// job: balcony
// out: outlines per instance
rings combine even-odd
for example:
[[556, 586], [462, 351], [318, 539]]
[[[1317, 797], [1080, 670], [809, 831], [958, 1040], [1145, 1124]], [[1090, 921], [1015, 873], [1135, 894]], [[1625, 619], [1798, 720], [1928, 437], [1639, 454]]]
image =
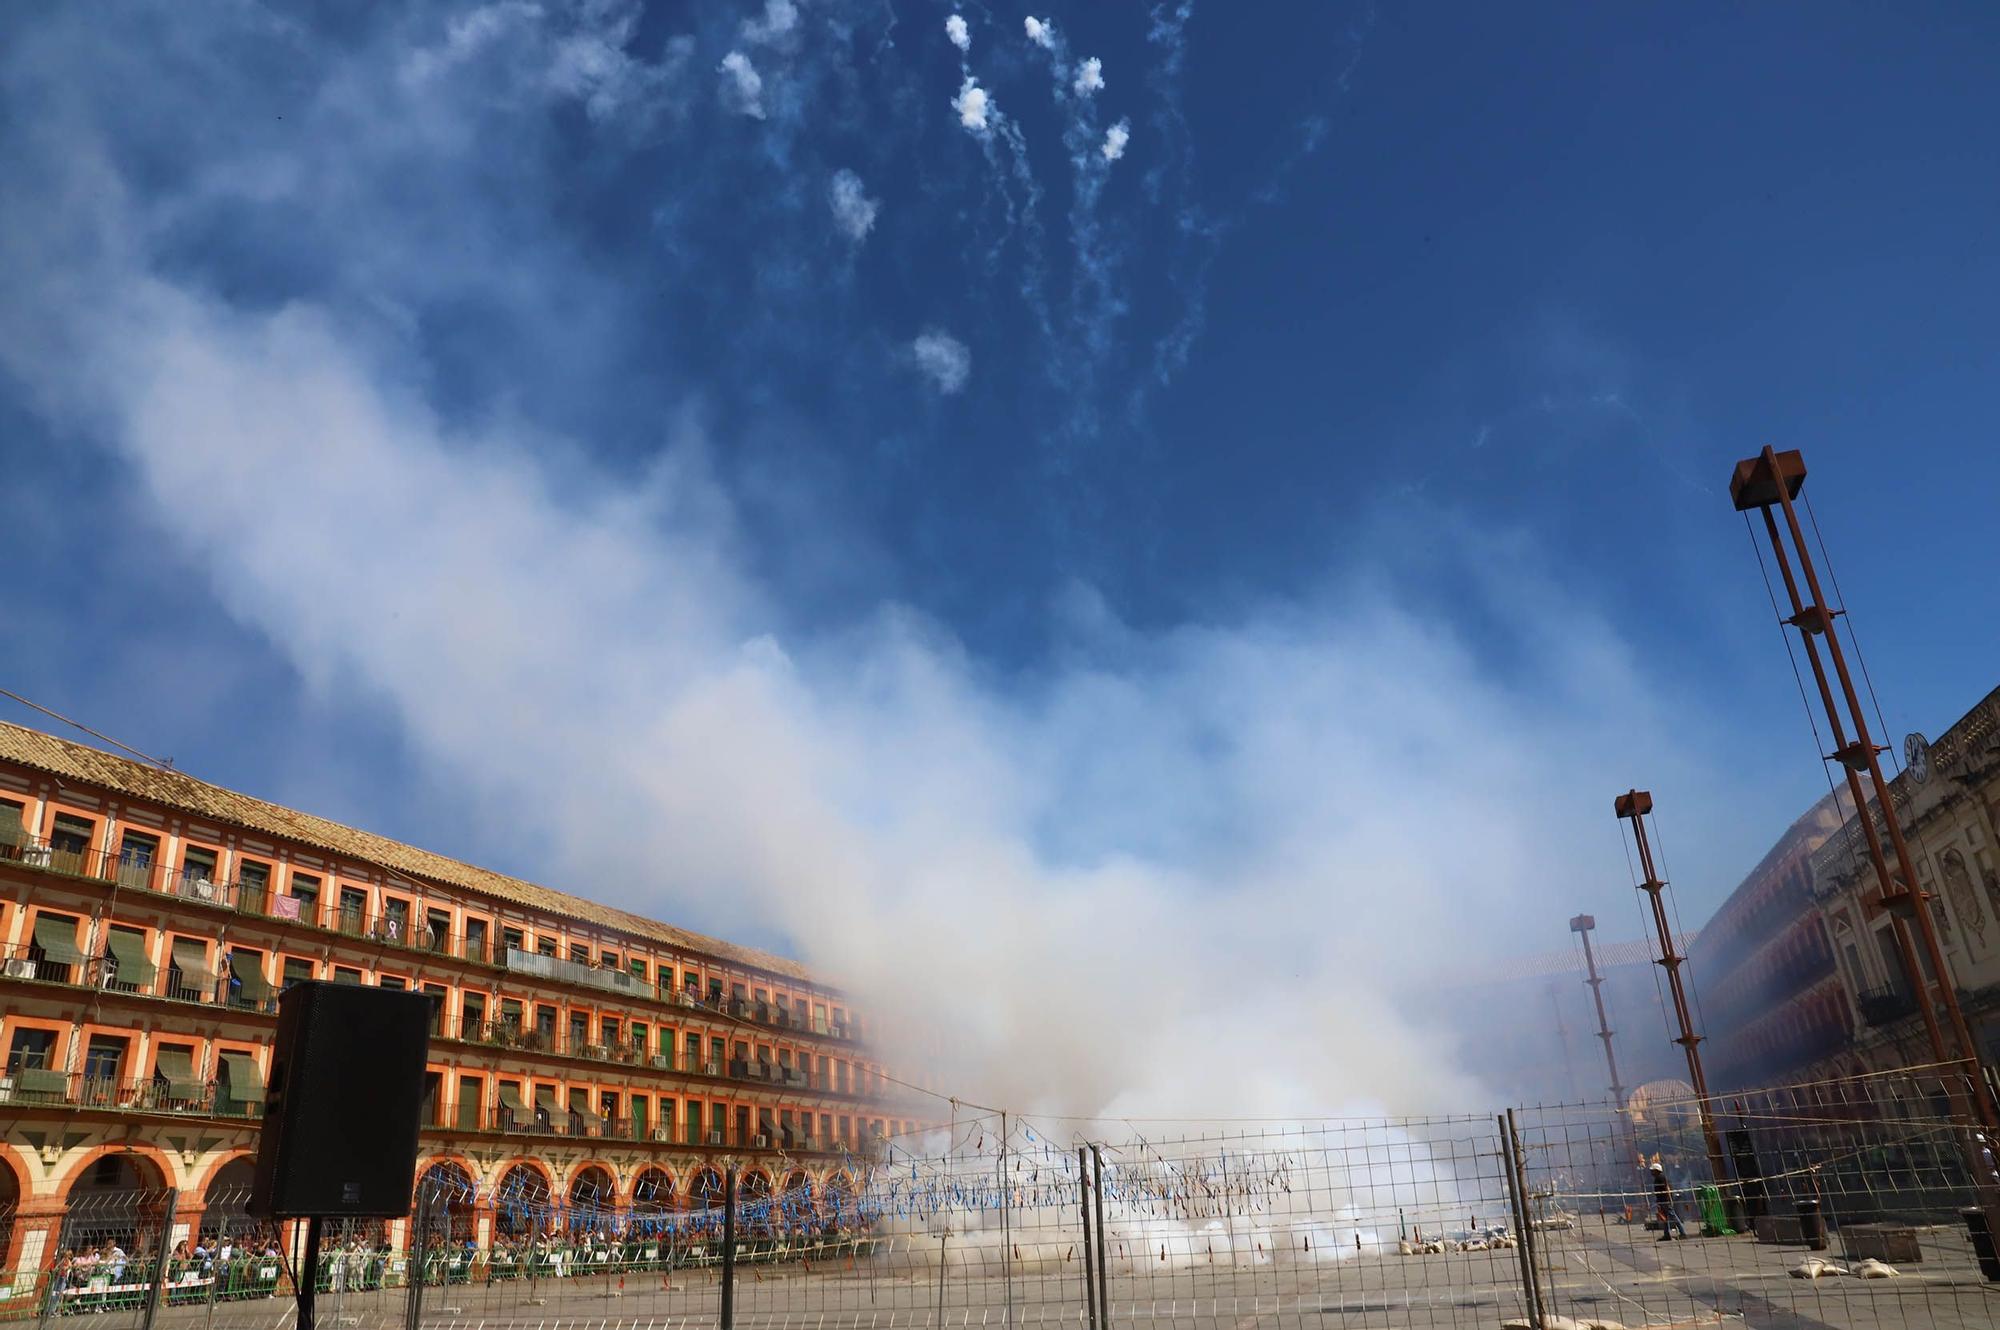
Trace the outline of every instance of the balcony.
[[214, 1082], [175, 1082], [159, 1077], [132, 1079], [93, 1076], [23, 1065], [0, 1076], [0, 1103], [17, 1110], [42, 1106], [213, 1118], [257, 1119], [263, 1112], [261, 1086], [255, 1100], [230, 1099], [226, 1087]]
[[[627, 1042], [607, 1044], [507, 1022], [472, 1019], [449, 1022], [439, 1013], [433, 1020], [432, 1033], [440, 1038], [533, 1054], [586, 1059], [645, 1072], [720, 1079], [814, 1093], [832, 1098], [869, 1099], [866, 1087], [857, 1082], [816, 1085], [806, 1068], [746, 1058], [726, 1062], [677, 1058]], [[277, 1011], [278, 995], [258, 974], [247, 970], [232, 984], [204, 968], [193, 969], [174, 963], [161, 971], [136, 958], [122, 961], [112, 954], [71, 963], [52, 960], [41, 948], [32, 945], [0, 949], [0, 978], [74, 988], [96, 986], [138, 997], [268, 1015]]]
[[[120, 889], [151, 892], [292, 926], [346, 935], [376, 945], [504, 968], [525, 975], [695, 1010], [703, 1010], [826, 1039], [846, 1041], [858, 1038], [845, 1024], [807, 1015], [809, 1009], [757, 1002], [711, 990], [707, 993], [659, 985], [613, 966], [575, 962], [497, 944], [484, 933], [474, 936], [444, 932], [403, 915], [371, 915], [353, 908], [326, 913], [318, 900], [273, 893], [265, 879], [217, 880], [210, 871], [171, 872], [158, 863], [96, 851], [61, 848], [44, 839], [24, 838], [17, 843], [0, 843], [0, 864], [117, 885]], [[208, 984], [166, 985], [155, 980], [106, 982], [105, 987], [192, 1002], [215, 1001], [212, 976]], [[37, 978], [76, 984], [79, 978], [24, 963], [5, 970], [0, 977]], [[112, 971], [92, 963], [92, 982]], [[265, 997], [250, 999], [254, 1009], [263, 1009]], [[25, 954], [4, 959], [28, 961]]]
[[574, 961], [511, 947], [502, 954], [502, 965], [510, 971], [559, 982], [591, 987], [635, 997], [651, 996], [652, 986], [626, 970]]
[[1857, 1003], [1863, 1020], [1871, 1026], [1882, 1027], [1917, 1013], [1915, 997], [1899, 985], [1891, 985], [1886, 987], [1868, 990], [1857, 994]]

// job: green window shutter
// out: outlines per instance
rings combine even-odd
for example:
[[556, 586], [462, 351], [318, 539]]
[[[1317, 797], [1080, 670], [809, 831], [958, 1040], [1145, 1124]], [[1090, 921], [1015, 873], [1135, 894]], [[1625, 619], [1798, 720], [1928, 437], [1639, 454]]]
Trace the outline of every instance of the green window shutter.
[[166, 1079], [168, 1083], [168, 1097], [178, 1100], [200, 1100], [203, 1096], [203, 1087], [193, 1071], [191, 1051], [184, 1048], [163, 1047], [158, 1052], [156, 1060], [156, 1077]]
[[198, 939], [178, 938], [173, 941], [171, 951], [174, 964], [180, 971], [183, 984], [193, 989], [205, 986], [213, 981], [215, 975], [208, 968], [205, 944]]
[[25, 843], [27, 839], [21, 816], [22, 810], [10, 804], [0, 804], [0, 846], [19, 846]]
[[525, 1107], [516, 1088], [510, 1085], [501, 1085], [499, 1089], [499, 1102], [519, 1119], [527, 1113]]
[[107, 935], [106, 942], [107, 953], [116, 962], [116, 977], [119, 982], [143, 987], [152, 983], [157, 975], [157, 969], [147, 957], [143, 936], [113, 928]]
[[249, 1054], [225, 1052], [219, 1055], [219, 1060], [228, 1072], [226, 1095], [234, 1103], [252, 1103], [260, 1101], [264, 1095], [264, 1083], [254, 1058]]
[[33, 1067], [23, 1067], [15, 1073], [16, 1087], [20, 1093], [38, 1098], [67, 1098], [69, 1077], [66, 1072], [58, 1069]]
[[231, 974], [244, 998], [255, 1001], [262, 1001], [271, 997], [273, 992], [271, 985], [265, 978], [261, 969], [261, 962], [244, 955], [240, 960], [237, 953], [231, 952]]
[[34, 930], [35, 942], [50, 961], [63, 964], [81, 964], [83, 957], [76, 944], [76, 924], [74, 920], [63, 920], [44, 915], [37, 917]]

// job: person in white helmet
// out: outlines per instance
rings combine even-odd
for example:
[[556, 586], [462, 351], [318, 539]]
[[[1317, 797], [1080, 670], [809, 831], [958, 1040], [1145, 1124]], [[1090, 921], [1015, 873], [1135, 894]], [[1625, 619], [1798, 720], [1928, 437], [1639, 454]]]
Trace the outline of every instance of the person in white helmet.
[[1661, 1163], [1656, 1159], [1650, 1165], [1651, 1180], [1655, 1197], [1657, 1214], [1662, 1228], [1660, 1241], [1671, 1241], [1677, 1231], [1682, 1240], [1688, 1236], [1683, 1222], [1677, 1214], [1673, 1190]]

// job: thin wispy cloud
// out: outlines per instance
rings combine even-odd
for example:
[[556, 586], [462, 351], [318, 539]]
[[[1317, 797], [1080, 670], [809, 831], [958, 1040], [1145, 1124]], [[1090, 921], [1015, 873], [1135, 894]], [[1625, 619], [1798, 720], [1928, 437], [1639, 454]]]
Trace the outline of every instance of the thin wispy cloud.
[[441, 44], [418, 47], [405, 58], [402, 68], [404, 80], [420, 83], [436, 78], [476, 58], [503, 40], [513, 29], [542, 23], [544, 15], [542, 8], [529, 0], [497, 0], [455, 17], [446, 25], [446, 38]]

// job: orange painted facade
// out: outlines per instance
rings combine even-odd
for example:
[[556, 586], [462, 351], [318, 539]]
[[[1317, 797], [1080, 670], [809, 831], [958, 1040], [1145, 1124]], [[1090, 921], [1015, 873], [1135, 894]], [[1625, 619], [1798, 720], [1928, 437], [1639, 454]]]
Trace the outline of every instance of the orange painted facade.
[[[282, 836], [289, 811], [9, 725], [0, 727], [0, 1212], [23, 1220], [63, 1205], [85, 1186], [174, 1187], [192, 1214], [214, 1187], [240, 1186], [255, 1145], [279, 992], [307, 978], [416, 989], [433, 996], [434, 1014], [420, 1169], [449, 1163], [489, 1198], [512, 1168], [532, 1167], [558, 1197], [587, 1180], [597, 1203], [682, 1196], [725, 1157], [769, 1184], [803, 1177], [815, 1188], [853, 1184], [878, 1137], [916, 1130], [921, 1105], [884, 1073], [864, 1021], [840, 993], [790, 961], [708, 939], [291, 813], [303, 834]], [[6, 1269], [32, 1259], [14, 1222]]]

